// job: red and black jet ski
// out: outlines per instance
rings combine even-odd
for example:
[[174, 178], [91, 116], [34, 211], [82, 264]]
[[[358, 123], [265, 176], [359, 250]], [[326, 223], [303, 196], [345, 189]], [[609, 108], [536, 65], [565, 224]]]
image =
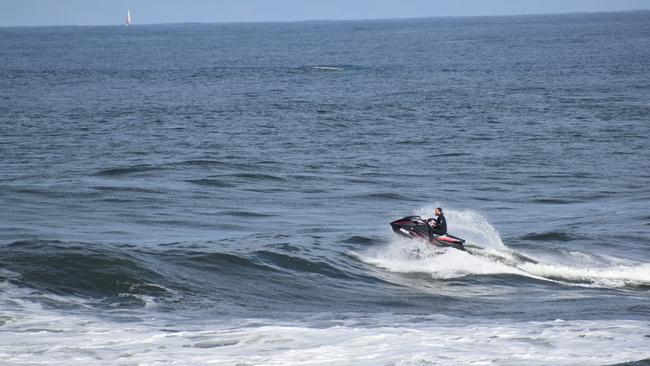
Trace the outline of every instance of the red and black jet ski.
[[448, 234], [444, 235], [439, 235], [432, 233], [432, 229], [426, 221], [419, 216], [408, 216], [394, 221], [390, 223], [392, 230], [403, 236], [411, 238], [417, 238], [425, 240], [437, 246], [446, 247], [452, 247], [461, 250], [465, 250], [464, 246], [465, 240]]

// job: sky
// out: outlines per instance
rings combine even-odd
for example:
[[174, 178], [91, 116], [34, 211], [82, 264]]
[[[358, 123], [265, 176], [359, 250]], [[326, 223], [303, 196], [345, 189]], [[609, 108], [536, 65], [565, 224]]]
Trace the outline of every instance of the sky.
[[177, 0], [0, 0], [0, 26], [79, 25], [117, 25], [123, 23], [128, 8], [132, 12], [134, 24], [201, 22], [229, 22], [272, 21], [373, 19], [459, 16], [535, 14], [581, 12], [623, 11], [641, 9], [650, 9], [650, 0], [187, 0], [183, 1]]

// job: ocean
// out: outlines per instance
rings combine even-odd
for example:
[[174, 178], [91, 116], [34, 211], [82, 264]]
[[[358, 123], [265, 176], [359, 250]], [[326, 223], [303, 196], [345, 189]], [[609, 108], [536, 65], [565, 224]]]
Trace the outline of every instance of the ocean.
[[[650, 360], [650, 11], [614, 13], [360, 21], [0, 28], [0, 363], [63, 365], [640, 365]], [[396, 236], [388, 223], [406, 215], [432, 216], [436, 206], [445, 210], [450, 233], [465, 239], [475, 249], [465, 252]]]

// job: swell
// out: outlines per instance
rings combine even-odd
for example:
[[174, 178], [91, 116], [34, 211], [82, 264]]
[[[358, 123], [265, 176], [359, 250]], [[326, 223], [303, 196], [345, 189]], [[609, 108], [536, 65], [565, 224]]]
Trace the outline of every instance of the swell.
[[153, 194], [157, 194], [162, 192], [162, 190], [143, 187], [125, 186], [95, 186], [94, 189], [98, 191], [112, 193], [134, 193]]
[[[192, 301], [216, 301], [220, 303], [239, 303], [260, 304], [264, 296], [279, 296], [278, 302], [285, 302], [298, 297], [307, 301], [324, 300], [317, 290], [325, 285], [319, 279], [325, 278], [328, 284], [348, 282], [348, 288], [357, 286], [354, 282], [359, 281], [372, 282], [373, 278], [353, 274], [319, 257], [308, 257], [297, 247], [286, 244], [268, 245], [268, 249], [244, 253], [213, 252], [205, 248], [196, 249], [162, 246], [152, 249], [137, 248], [130, 245], [117, 245], [39, 240], [23, 240], [0, 246], [0, 274], [12, 272], [13, 276], [0, 276], [0, 280], [5, 280], [22, 287], [62, 296], [73, 296], [99, 300], [112, 306], [132, 306], [137, 303], [128, 299], [146, 297], [160, 303], [174, 303], [185, 300]], [[270, 292], [269, 285], [273, 288], [276, 294]], [[282, 293], [291, 294], [283, 298]]]
[[558, 232], [550, 231], [552, 232], [536, 233], [531, 233], [525, 235], [519, 238], [523, 240], [535, 241], [539, 241], [543, 242], [550, 241], [566, 242], [578, 239], [578, 237], [562, 232]]
[[390, 192], [378, 192], [374, 193], [369, 193], [351, 196], [348, 198], [352, 198], [368, 200], [385, 200], [402, 201], [408, 198], [403, 195], [398, 193]]
[[243, 172], [239, 173], [235, 173], [222, 175], [225, 177], [231, 177], [237, 179], [242, 179], [248, 181], [286, 181], [286, 179], [282, 177], [274, 175], [268, 174], [258, 173]]
[[[125, 165], [103, 168], [96, 171], [93, 175], [107, 177], [115, 177], [126, 176], [135, 174], [165, 170], [175, 170], [187, 168], [192, 170], [201, 169], [220, 169], [225, 168], [243, 170], [252, 168], [250, 164], [206, 159], [192, 159], [173, 162], [168, 162], [155, 165], [149, 164], [141, 164]], [[243, 173], [234, 173], [230, 175], [234, 177], [257, 179], [263, 179], [282, 180], [282, 178], [274, 176], [255, 173], [241, 172]]]
[[250, 218], [258, 218], [269, 217], [274, 216], [270, 214], [241, 210], [229, 210], [227, 211], [223, 211], [222, 214], [229, 216], [237, 217]]
[[569, 204], [576, 203], [580, 202], [580, 200], [573, 198], [536, 198], [529, 201], [533, 203], [546, 204]]
[[145, 165], [139, 164], [141, 165], [121, 166], [115, 167], [102, 169], [96, 172], [95, 175], [100, 176], [111, 177], [115, 177], [124, 176], [137, 173], [142, 173], [151, 171], [162, 170], [163, 168], [157, 166], [149, 165]]
[[224, 188], [234, 187], [235, 185], [224, 181], [222, 180], [210, 178], [203, 178], [199, 179], [190, 179], [185, 182], [200, 186], [204, 186]]
[[296, 272], [318, 274], [326, 277], [350, 279], [350, 276], [346, 274], [346, 273], [323, 261], [317, 260], [313, 260], [293, 255], [289, 255], [277, 252], [263, 250], [261, 251], [256, 251], [254, 255], [268, 263], [275, 265], [284, 270], [288, 270]]
[[58, 241], [19, 241], [3, 246], [0, 258], [0, 267], [19, 274], [13, 281], [20, 285], [59, 295], [72, 295], [99, 298], [110, 296], [123, 296], [123, 294], [162, 296], [169, 292], [165, 287], [169, 284], [163, 275], [132, 254], [114, 247], [110, 247], [80, 243], [66, 243]]

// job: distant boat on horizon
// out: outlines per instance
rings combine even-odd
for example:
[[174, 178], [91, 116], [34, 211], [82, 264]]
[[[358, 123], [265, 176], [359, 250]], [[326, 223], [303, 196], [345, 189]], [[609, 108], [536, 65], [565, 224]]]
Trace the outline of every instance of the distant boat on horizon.
[[130, 9], [127, 9], [127, 13], [125, 21], [125, 26], [130, 26], [132, 23], [132, 18], [131, 14]]

